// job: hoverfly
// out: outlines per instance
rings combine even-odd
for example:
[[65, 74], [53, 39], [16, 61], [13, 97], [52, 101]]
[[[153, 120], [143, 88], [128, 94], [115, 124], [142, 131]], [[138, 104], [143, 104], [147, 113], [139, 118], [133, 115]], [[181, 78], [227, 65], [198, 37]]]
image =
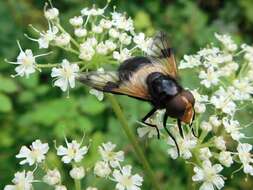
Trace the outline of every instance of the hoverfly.
[[181, 122], [191, 125], [195, 115], [194, 106], [195, 100], [191, 92], [185, 89], [179, 84], [178, 79], [177, 67], [172, 48], [171, 47], [166, 36], [163, 32], [159, 32], [153, 39], [151, 47], [150, 46], [151, 55], [147, 56], [139, 56], [130, 58], [124, 61], [115, 72], [110, 71], [100, 72], [91, 72], [80, 74], [79, 81], [91, 87], [100, 91], [112, 93], [114, 94], [125, 95], [141, 100], [149, 102], [153, 105], [152, 110], [143, 117], [141, 121], [148, 126], [156, 128], [158, 137], [160, 139], [160, 134], [157, 126], [147, 122], [147, 119], [153, 115], [158, 109], [165, 109], [166, 111], [163, 118], [163, 127], [175, 143], [179, 155], [179, 149], [176, 140], [169, 130], [167, 129], [166, 124], [168, 117], [176, 118], [180, 134], [183, 138], [183, 131], [181, 127]]

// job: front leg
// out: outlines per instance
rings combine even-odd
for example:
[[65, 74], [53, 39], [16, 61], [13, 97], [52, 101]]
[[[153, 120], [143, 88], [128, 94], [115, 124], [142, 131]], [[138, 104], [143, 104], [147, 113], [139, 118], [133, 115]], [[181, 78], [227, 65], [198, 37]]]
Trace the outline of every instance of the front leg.
[[156, 129], [157, 133], [157, 136], [159, 140], [160, 138], [160, 133], [158, 127], [156, 125], [149, 123], [146, 122], [146, 120], [152, 116], [157, 110], [156, 108], [153, 108], [151, 111], [146, 114], [147, 115], [143, 117], [141, 121], [143, 121], [141, 122], [151, 127], [154, 127]]
[[170, 132], [167, 128], [166, 125], [168, 117], [169, 116], [165, 113], [163, 120], [163, 126], [166, 131], [170, 137], [171, 137], [174, 142], [175, 143], [178, 154], [178, 158], [180, 156], [180, 152], [178, 144], [175, 138]]

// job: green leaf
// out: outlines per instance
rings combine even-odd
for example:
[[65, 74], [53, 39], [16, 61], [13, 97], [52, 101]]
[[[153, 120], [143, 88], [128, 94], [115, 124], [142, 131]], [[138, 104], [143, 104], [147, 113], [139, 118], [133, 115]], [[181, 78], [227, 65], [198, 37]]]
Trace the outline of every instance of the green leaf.
[[1, 94], [0, 92], [0, 112], [8, 112], [12, 110], [12, 103], [9, 97], [4, 94]]
[[8, 93], [12, 93], [16, 91], [17, 91], [18, 87], [14, 81], [13, 80], [13, 79], [2, 76], [0, 76], [0, 91], [2, 91]]
[[91, 96], [86, 96], [88, 97], [81, 98], [79, 101], [80, 107], [83, 112], [88, 113], [92, 115], [96, 115], [99, 114], [104, 111], [106, 107], [104, 103], [100, 102], [95, 98], [97, 97]]

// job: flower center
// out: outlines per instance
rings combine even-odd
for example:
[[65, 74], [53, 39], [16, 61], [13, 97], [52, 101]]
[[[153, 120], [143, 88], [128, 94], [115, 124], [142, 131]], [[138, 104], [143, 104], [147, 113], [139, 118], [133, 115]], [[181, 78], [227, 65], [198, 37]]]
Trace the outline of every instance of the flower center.
[[132, 179], [127, 176], [123, 176], [122, 179], [122, 184], [126, 187], [128, 188], [132, 186], [133, 184], [132, 180], [130, 180]]

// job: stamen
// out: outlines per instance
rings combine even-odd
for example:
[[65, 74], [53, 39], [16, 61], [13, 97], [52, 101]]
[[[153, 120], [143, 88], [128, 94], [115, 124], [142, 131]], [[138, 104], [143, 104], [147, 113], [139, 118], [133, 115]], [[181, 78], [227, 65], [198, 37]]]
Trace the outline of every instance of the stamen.
[[19, 48], [21, 52], [24, 52], [19, 42], [19, 40], [17, 40], [17, 43]]

